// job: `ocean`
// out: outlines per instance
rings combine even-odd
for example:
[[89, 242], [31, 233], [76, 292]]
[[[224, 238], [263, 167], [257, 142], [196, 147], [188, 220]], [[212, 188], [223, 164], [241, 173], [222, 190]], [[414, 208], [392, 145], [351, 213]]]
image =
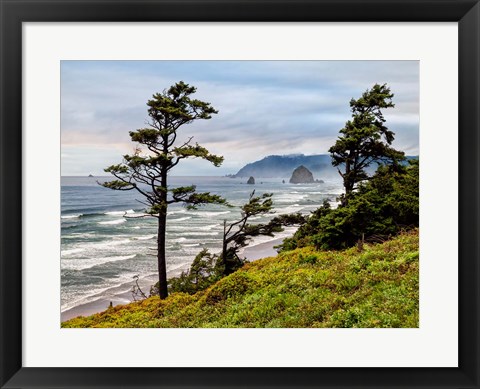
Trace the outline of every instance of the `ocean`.
[[[61, 312], [87, 304], [115, 299], [115, 303], [126, 303], [132, 300], [129, 292], [134, 284], [134, 277], [138, 276], [141, 289], [148, 294], [150, 286], [157, 282], [156, 240], [157, 219], [144, 215], [145, 206], [140, 203], [142, 196], [135, 191], [113, 191], [97, 184], [111, 177], [73, 177], [63, 176], [61, 180]], [[308, 214], [317, 208], [326, 199], [334, 203], [342, 191], [341, 180], [309, 184], [296, 184], [282, 183], [282, 179], [256, 179], [256, 184], [248, 186], [246, 178], [213, 177], [169, 177], [170, 187], [196, 185], [199, 192], [208, 191], [226, 198], [233, 208], [216, 205], [207, 205], [195, 210], [188, 210], [179, 204], [170, 205], [168, 213], [166, 245], [167, 257], [167, 273], [169, 277], [177, 275], [182, 271], [188, 269], [196, 254], [205, 247], [214, 253], [221, 252], [223, 221], [231, 222], [241, 218], [239, 207], [248, 201], [250, 193], [255, 189], [255, 194], [273, 193], [274, 215], [252, 218], [250, 222], [264, 222], [275, 215], [297, 212]], [[294, 229], [289, 228], [273, 237], [259, 237], [250, 243], [250, 247], [291, 235]]]

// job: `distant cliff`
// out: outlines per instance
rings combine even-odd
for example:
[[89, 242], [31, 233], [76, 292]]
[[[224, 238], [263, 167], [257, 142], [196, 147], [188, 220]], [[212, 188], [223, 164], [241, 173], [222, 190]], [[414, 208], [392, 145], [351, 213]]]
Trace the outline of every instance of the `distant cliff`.
[[267, 178], [271, 177], [290, 178], [294, 169], [301, 165], [305, 166], [309, 170], [317, 177], [322, 178], [326, 176], [338, 175], [337, 170], [331, 164], [331, 158], [329, 154], [304, 156], [303, 154], [296, 154], [294, 155], [283, 155], [285, 156], [275, 155], [267, 156], [261, 160], [248, 164], [242, 168], [236, 173], [235, 177], [250, 177], [250, 176]]

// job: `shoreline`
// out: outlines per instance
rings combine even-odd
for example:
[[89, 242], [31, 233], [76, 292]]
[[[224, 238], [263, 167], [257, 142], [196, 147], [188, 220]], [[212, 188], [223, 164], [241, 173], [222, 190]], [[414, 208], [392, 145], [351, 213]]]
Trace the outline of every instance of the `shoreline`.
[[[134, 302], [130, 290], [125, 292], [114, 294], [110, 297], [102, 297], [97, 300], [79, 305], [66, 310], [60, 313], [61, 317], [60, 320], [63, 322], [79, 316], [87, 316], [104, 311], [108, 308], [111, 302], [113, 306], [129, 304], [129, 303]], [[248, 246], [244, 248], [240, 255], [246, 257], [248, 261], [253, 261], [267, 257], [276, 256], [278, 253], [273, 247], [282, 243], [285, 237], [280, 237], [264, 242], [252, 246]], [[171, 276], [177, 276], [183, 269], [177, 269], [171, 273]], [[141, 285], [142, 289], [146, 294], [149, 290], [149, 286]]]

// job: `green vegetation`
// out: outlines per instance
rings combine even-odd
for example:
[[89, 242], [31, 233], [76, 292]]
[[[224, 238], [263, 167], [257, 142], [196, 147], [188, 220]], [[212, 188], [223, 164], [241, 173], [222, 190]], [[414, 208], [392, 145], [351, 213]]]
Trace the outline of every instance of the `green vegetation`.
[[275, 257], [266, 258], [247, 264], [236, 272], [220, 280], [205, 290], [192, 295], [184, 293], [173, 293], [165, 300], [154, 297], [126, 305], [110, 308], [103, 312], [85, 318], [81, 317], [62, 323], [64, 327], [263, 327], [418, 327], [419, 317], [418, 260], [419, 256], [418, 229], [413, 229], [381, 244], [366, 244], [360, 249], [356, 247], [341, 251], [318, 251], [311, 246], [281, 253]]
[[372, 242], [385, 240], [403, 230], [418, 227], [419, 223], [419, 160], [410, 160], [408, 166], [397, 165], [381, 166], [370, 180], [359, 185], [358, 189], [350, 195], [349, 202], [333, 210], [327, 201], [309, 217], [306, 223], [299, 228], [292, 238], [287, 238], [281, 246], [281, 250], [290, 250], [301, 247], [312, 245], [318, 249], [340, 249], [354, 246], [356, 244], [361, 244], [362, 240]]

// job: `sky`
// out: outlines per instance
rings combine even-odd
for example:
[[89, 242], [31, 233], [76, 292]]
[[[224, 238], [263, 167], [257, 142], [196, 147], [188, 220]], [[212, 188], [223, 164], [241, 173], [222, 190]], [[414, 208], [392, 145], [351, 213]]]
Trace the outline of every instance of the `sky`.
[[180, 80], [197, 87], [194, 97], [208, 102], [220, 112], [209, 120], [200, 120], [179, 128], [178, 143], [193, 136], [193, 141], [205, 147], [212, 153], [225, 156], [221, 167], [215, 167], [208, 162], [197, 159], [184, 160], [171, 171], [174, 176], [217, 176], [235, 173], [246, 164], [270, 155], [305, 154], [326, 154], [337, 138], [340, 130], [351, 117], [349, 101], [357, 98], [376, 83], [387, 83], [394, 95], [395, 107], [384, 110], [387, 126], [396, 133], [393, 146], [409, 155], [419, 155], [419, 61], [61, 61], [61, 151], [62, 175], [105, 175], [103, 168], [122, 162], [122, 155], [132, 153], [136, 146], [130, 139], [129, 131], [145, 127], [148, 118], [146, 103], [154, 93], [161, 92]]

